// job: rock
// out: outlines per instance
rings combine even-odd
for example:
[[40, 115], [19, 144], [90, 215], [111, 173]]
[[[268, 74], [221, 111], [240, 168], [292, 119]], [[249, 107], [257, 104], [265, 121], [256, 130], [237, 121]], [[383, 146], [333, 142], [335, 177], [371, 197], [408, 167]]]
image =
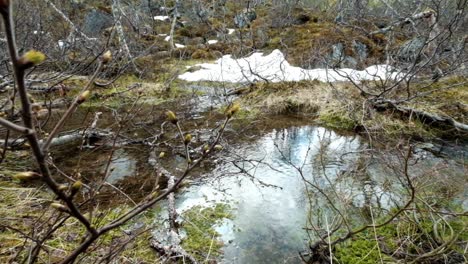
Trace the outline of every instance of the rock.
[[303, 13], [302, 13], [298, 15], [294, 18], [293, 24], [297, 25], [301, 25], [305, 24], [311, 20], [311, 16], [307, 14]]
[[357, 60], [362, 63], [362, 62], [368, 58], [369, 54], [369, 53], [368, 49], [366, 45], [358, 41], [354, 40], [353, 43], [353, 48], [354, 52], [357, 56]]
[[214, 58], [218, 59], [222, 57], [223, 57], [223, 53], [219, 51], [214, 50], [216, 51], [211, 51], [211, 55], [212, 54]]
[[354, 58], [346, 55], [344, 46], [341, 42], [332, 46], [332, 52], [330, 56], [328, 64], [329, 63], [332, 67], [345, 68], [356, 68], [358, 64], [358, 61]]
[[348, 56], [345, 52], [345, 48], [344, 44], [340, 43], [333, 45], [331, 54], [329, 55], [328, 64], [333, 67], [344, 68], [349, 68], [356, 69], [360, 63], [362, 63], [368, 56], [368, 50], [366, 45], [362, 43], [357, 41], [353, 41], [353, 49], [355, 56]]
[[257, 18], [257, 15], [255, 11], [251, 10], [245, 10], [241, 13], [236, 15], [234, 19], [234, 24], [239, 28], [243, 28], [249, 25], [253, 21]]
[[200, 37], [194, 37], [196, 38], [187, 39], [187, 41], [185, 43], [188, 45], [197, 45], [204, 44], [205, 42], [204, 38]]
[[100, 10], [94, 9], [87, 13], [84, 20], [83, 32], [87, 35], [91, 37], [98, 37], [107, 28], [109, 28], [113, 26], [113, 19], [111, 15], [107, 13]]
[[172, 55], [171, 54], [169, 51], [158, 51], [160, 52], [156, 52], [153, 56], [153, 58], [157, 60], [161, 59], [168, 58]]
[[140, 7], [141, 11], [145, 13], [149, 13], [153, 14], [155, 12], [160, 10], [161, 6], [158, 2], [157, 0], [140, 0]]
[[143, 36], [149, 36], [154, 34], [153, 28], [150, 25], [147, 24], [140, 26], [138, 29], [139, 34]]
[[341, 43], [339, 43], [332, 46], [331, 62], [338, 63], [343, 60], [344, 54], [344, 45]]
[[403, 43], [399, 50], [398, 51], [397, 56], [399, 60], [406, 62], [410, 62], [414, 61], [418, 59], [418, 54], [420, 54], [425, 45], [425, 39], [422, 37], [416, 37]]

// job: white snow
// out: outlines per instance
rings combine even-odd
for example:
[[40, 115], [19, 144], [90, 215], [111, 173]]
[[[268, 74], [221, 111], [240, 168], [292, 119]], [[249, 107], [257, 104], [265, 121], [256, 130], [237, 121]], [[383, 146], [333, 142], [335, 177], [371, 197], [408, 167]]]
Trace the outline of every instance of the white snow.
[[161, 36], [166, 37], [168, 35], [166, 34], [158, 34], [158, 36]]
[[208, 40], [207, 43], [210, 44], [214, 44], [218, 43], [218, 40]]
[[219, 59], [214, 63], [204, 63], [196, 65], [202, 69], [192, 72], [187, 72], [179, 76], [179, 79], [187, 81], [212, 81], [237, 83], [267, 80], [271, 82], [311, 80], [318, 80], [324, 82], [354, 81], [396, 79], [405, 74], [387, 65], [377, 65], [371, 66], [361, 71], [352, 69], [314, 69], [310, 70], [292, 66], [288, 63], [280, 50], [274, 50], [268, 56], [261, 53], [254, 53], [250, 56], [245, 58], [233, 59], [231, 55], [226, 55]]
[[176, 43], [174, 44], [176, 48], [183, 48], [186, 46], [181, 44]]
[[169, 16], [154, 16], [153, 20], [154, 19], [155, 20], [164, 21], [169, 20]]
[[64, 49], [66, 44], [66, 41], [62, 40], [59, 40], [58, 43], [58, 45], [60, 49]]
[[168, 37], [164, 37], [166, 38], [163, 40], [168, 41], [172, 38], [170, 36], [166, 36]]
[[228, 34], [230, 35], [234, 33], [235, 31], [235, 29], [228, 28]]

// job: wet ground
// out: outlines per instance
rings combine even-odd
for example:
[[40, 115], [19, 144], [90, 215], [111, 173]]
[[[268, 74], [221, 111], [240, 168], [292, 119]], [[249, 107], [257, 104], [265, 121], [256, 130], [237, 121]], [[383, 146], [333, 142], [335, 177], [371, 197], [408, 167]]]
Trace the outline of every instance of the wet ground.
[[[336, 214], [335, 209], [345, 212], [347, 217], [356, 221], [368, 221], [369, 208], [374, 208], [376, 215], [403, 203], [408, 196], [405, 180], [400, 171], [403, 167], [401, 151], [398, 146], [382, 149], [371, 148], [366, 140], [356, 135], [344, 134], [312, 125], [310, 120], [291, 116], [275, 116], [257, 120], [236, 120], [228, 127], [225, 139], [221, 142], [224, 147], [222, 151], [203, 164], [202, 168], [194, 171], [189, 179], [190, 184], [176, 194], [177, 208], [180, 214], [194, 206], [211, 206], [217, 203], [226, 203], [231, 206], [233, 217], [215, 227], [224, 243], [222, 263], [301, 263], [298, 253], [306, 250], [309, 242], [317, 238], [318, 233], [310, 231], [312, 226], [324, 225], [326, 220], [332, 222]], [[108, 187], [101, 195], [102, 204], [118, 204], [131, 198], [136, 202], [150, 193], [157, 184], [164, 188], [164, 182], [155, 183], [155, 168], [148, 163], [152, 153], [167, 152], [166, 158], [157, 158], [158, 163], [177, 175], [183, 167], [182, 150], [174, 128], [169, 125], [164, 128], [166, 134], [152, 147], [136, 143], [121, 147], [113, 141], [98, 142], [91, 148], [81, 148], [75, 145], [57, 149], [56, 161], [71, 174], [79, 170], [88, 183], [100, 179], [108, 171], [106, 181], [128, 195], [122, 195]], [[174, 104], [142, 107], [128, 114], [125, 119], [118, 116], [110, 109], [95, 109], [78, 112], [68, 129], [84, 127], [92, 120], [93, 113], [99, 110], [105, 113], [99, 128], [116, 131], [117, 120], [127, 120], [126, 129], [121, 131], [124, 139], [132, 137], [148, 140], [161, 131], [160, 125], [164, 120], [164, 110], [170, 107], [180, 115], [183, 129], [192, 131], [194, 138], [194, 146], [209, 140], [212, 130], [223, 120], [223, 115], [216, 109], [227, 102], [216, 93], [193, 86], [193, 94], [202, 94], [180, 103], [180, 109]], [[444, 177], [460, 188], [454, 189], [453, 200], [467, 210], [467, 193], [462, 186], [467, 186], [465, 166], [468, 152], [465, 144], [418, 144], [412, 153], [410, 170], [411, 178], [423, 182], [436, 178]], [[57, 153], [70, 153], [61, 156]]]

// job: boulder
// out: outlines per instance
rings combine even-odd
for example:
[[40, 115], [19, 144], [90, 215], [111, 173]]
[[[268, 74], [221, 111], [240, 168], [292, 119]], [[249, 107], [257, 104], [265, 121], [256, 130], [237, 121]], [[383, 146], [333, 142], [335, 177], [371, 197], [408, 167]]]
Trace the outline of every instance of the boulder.
[[332, 46], [332, 50], [328, 58], [328, 65], [333, 67], [344, 68], [350, 68], [355, 69], [359, 66], [363, 66], [363, 64], [369, 55], [369, 51], [368, 47], [364, 44], [358, 41], [354, 40], [352, 43], [352, 47], [348, 47], [348, 49], [352, 49], [352, 54], [350, 55], [345, 52], [346, 48], [343, 43], [337, 43]]
[[354, 53], [356, 56], [358, 61], [362, 63], [363, 62], [367, 59], [369, 55], [369, 51], [367, 46], [364, 44], [358, 41], [354, 40], [352, 46], [353, 44], [353, 49]]
[[294, 18], [293, 24], [298, 25], [302, 25], [307, 23], [308, 22], [312, 19], [311, 16], [305, 13], [303, 13], [296, 15]]
[[421, 49], [423, 49], [426, 44], [425, 41], [426, 40], [422, 37], [416, 37], [403, 43], [399, 49], [397, 54], [397, 58], [402, 61], [407, 62], [412, 62], [419, 59], [419, 54], [421, 54]]
[[96, 37], [100, 36], [101, 32], [102, 34], [106, 28], [109, 28], [113, 26], [113, 17], [109, 14], [100, 10], [96, 9], [93, 9], [85, 15], [83, 30], [83, 32], [87, 35], [91, 37]]
[[186, 45], [200, 45], [205, 43], [205, 39], [201, 37], [197, 37], [193, 38], [188, 38], [185, 42]]
[[236, 15], [234, 19], [234, 24], [239, 28], [243, 28], [250, 25], [250, 23], [256, 19], [257, 17], [257, 15], [255, 11], [251, 10], [244, 10], [243, 12]]
[[328, 63], [331, 67], [344, 68], [356, 68], [358, 64], [358, 61], [354, 58], [345, 54], [345, 48], [343, 44], [342, 43], [338, 43], [334, 45], [333, 44], [331, 53], [329, 56]]

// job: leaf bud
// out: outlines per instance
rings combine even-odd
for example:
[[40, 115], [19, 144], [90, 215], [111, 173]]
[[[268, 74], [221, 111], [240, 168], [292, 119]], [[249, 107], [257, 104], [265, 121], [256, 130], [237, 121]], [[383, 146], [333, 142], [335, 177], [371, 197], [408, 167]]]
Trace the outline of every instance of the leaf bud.
[[227, 109], [226, 114], [226, 115], [229, 119], [230, 118], [240, 110], [240, 106], [239, 103], [234, 103]]
[[77, 103], [80, 104], [81, 104], [86, 101], [89, 97], [91, 93], [89, 90], [87, 90], [83, 92], [78, 98]]
[[203, 152], [208, 153], [210, 149], [209, 145], [207, 144], [206, 143], [203, 147]]
[[184, 140], [184, 144], [186, 144], [186, 145], [190, 143], [192, 140], [192, 135], [189, 133], [185, 135]]
[[220, 145], [218, 144], [214, 146], [214, 150], [219, 151], [223, 149], [224, 148]]
[[34, 50], [29, 50], [31, 51], [26, 52], [19, 60], [20, 65], [25, 68], [29, 68], [37, 65], [43, 62], [46, 58], [46, 57], [42, 52]]
[[178, 119], [176, 115], [173, 111], [168, 110], [165, 114], [166, 114], [166, 116], [167, 120], [174, 124], [176, 124], [178, 121]]
[[67, 212], [69, 211], [67, 207], [65, 205], [58, 203], [51, 203], [51, 205], [50, 206], [55, 209], [62, 212]]
[[22, 181], [28, 181], [38, 179], [42, 176], [41, 175], [35, 172], [27, 171], [29, 172], [21, 172], [14, 175], [13, 178]]
[[102, 56], [102, 60], [103, 64], [105, 64], [109, 63], [112, 59], [112, 55], [111, 50], [110, 52], [109, 50], [105, 52]]
[[76, 181], [76, 182], [72, 184], [71, 189], [71, 194], [73, 195], [75, 194], [82, 188], [83, 184], [81, 181]]

